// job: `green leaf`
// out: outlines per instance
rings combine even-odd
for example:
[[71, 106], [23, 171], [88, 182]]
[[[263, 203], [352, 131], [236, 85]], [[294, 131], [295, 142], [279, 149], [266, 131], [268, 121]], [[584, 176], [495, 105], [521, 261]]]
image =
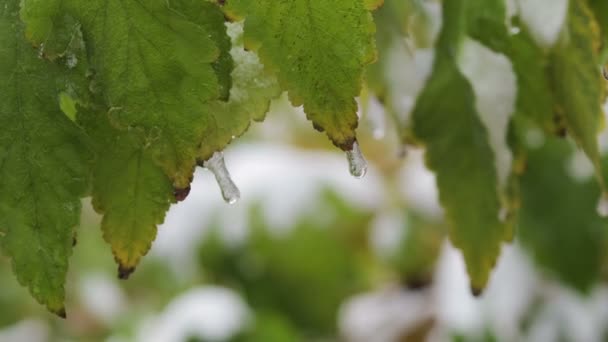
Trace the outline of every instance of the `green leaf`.
[[79, 128], [62, 113], [59, 104], [59, 95], [66, 86], [58, 81], [59, 67], [38, 58], [36, 52], [25, 40], [23, 28], [18, 16], [19, 0], [7, 0], [0, 8], [0, 119], [0, 221], [0, 244], [4, 252], [11, 257], [14, 270], [20, 283], [28, 287], [33, 296], [51, 311], [65, 317], [64, 300], [64, 284], [68, 266], [68, 259], [72, 250], [73, 229], [79, 223], [80, 207], [80, 197], [84, 196], [88, 182], [87, 144]]
[[605, 89], [604, 80], [599, 68], [598, 43], [597, 31], [592, 14], [589, 9], [583, 1], [571, 1], [567, 20], [560, 40], [552, 52], [550, 59], [550, 78], [551, 86], [555, 94], [555, 105], [558, 114], [564, 118], [568, 130], [594, 164], [599, 179], [603, 189], [606, 190], [605, 180], [602, 176], [600, 156], [597, 140], [597, 136], [603, 112], [602, 107]]
[[434, 70], [424, 89], [418, 98], [413, 114], [414, 133], [426, 146], [427, 165], [436, 173], [440, 196], [440, 200], [446, 211], [446, 217], [450, 224], [449, 234], [454, 245], [462, 250], [471, 280], [471, 286], [474, 293], [480, 293], [488, 281], [490, 272], [498, 257], [502, 240], [508, 236], [508, 229], [498, 221], [500, 205], [497, 190], [497, 176], [494, 164], [494, 155], [487, 138], [487, 132], [479, 118], [475, 106], [474, 94], [470, 84], [458, 69], [456, 60], [461, 41], [466, 29], [466, 1], [462, 0], [444, 2], [444, 25], [437, 45]]
[[583, 292], [588, 292], [599, 278], [601, 272], [607, 234], [606, 220], [599, 217], [595, 209], [600, 190], [593, 179], [583, 180], [575, 180], [568, 172], [574, 149], [568, 141], [547, 136], [545, 145], [539, 149], [529, 151], [528, 167], [526, 173], [520, 178], [522, 203], [519, 222], [519, 238], [536, 262], [568, 285]]
[[157, 225], [163, 222], [165, 215], [175, 198], [171, 181], [153, 161], [138, 139], [138, 135], [116, 130], [110, 124], [104, 112], [79, 114], [79, 121], [90, 135], [95, 144], [97, 156], [93, 171], [93, 205], [96, 211], [103, 215], [101, 226], [104, 238], [111, 246], [115, 259], [119, 266], [119, 277], [126, 278], [134, 271], [142, 256], [148, 252], [157, 232]]
[[[220, 51], [219, 57], [212, 65], [218, 78], [220, 89], [220, 100], [227, 101], [230, 96], [230, 91], [233, 81], [231, 75], [234, 65], [231, 53], [231, 39], [226, 33], [226, 29], [224, 25], [225, 19], [221, 11], [218, 10], [217, 5], [207, 1], [177, 0], [170, 0], [170, 7], [182, 14], [190, 21], [202, 27], [209, 33], [211, 38], [217, 45]], [[211, 110], [211, 114], [215, 113]]]
[[42, 37], [54, 37], [54, 32], [62, 30], [62, 18], [65, 12], [80, 22], [86, 39], [91, 65], [95, 72], [95, 80], [104, 96], [113, 125], [122, 129], [141, 128], [142, 138], [149, 147], [150, 153], [177, 187], [185, 187], [189, 183], [195, 163], [197, 149], [203, 137], [205, 122], [208, 118], [206, 104], [225, 95], [228, 85], [226, 76], [218, 77], [215, 71], [224, 72], [230, 67], [227, 57], [217, 47], [226, 48], [225, 35], [221, 12], [216, 6], [202, 2], [198, 5], [177, 1], [178, 8], [193, 10], [187, 15], [181, 14], [165, 0], [136, 1], [104, 0], [24, 0], [22, 16], [27, 23], [30, 36], [37, 38], [34, 43], [43, 43]]
[[378, 4], [378, 1], [349, 0], [327, 1], [292, 0], [284, 1], [262, 0], [258, 1], [242, 0], [227, 0], [224, 11], [232, 18], [245, 18], [245, 47], [258, 52], [260, 58], [266, 67], [276, 73], [282, 88], [288, 91], [291, 102], [296, 106], [303, 105], [308, 117], [318, 130], [325, 130], [335, 145], [345, 150], [351, 150], [356, 138], [355, 131], [358, 124], [356, 97], [360, 92], [364, 67], [375, 60], [375, 47], [373, 41], [375, 29], [371, 13], [367, 10]]
[[235, 138], [243, 134], [249, 128], [251, 120], [262, 121], [265, 117], [270, 105], [270, 101], [280, 95], [281, 90], [275, 77], [267, 72], [264, 68], [256, 54], [245, 50], [243, 43], [243, 26], [238, 23], [232, 23], [227, 25], [229, 34], [232, 38], [232, 47], [231, 54], [236, 66], [231, 74], [233, 86], [230, 92], [230, 98], [229, 102], [217, 101], [209, 104], [210, 118], [205, 127], [205, 134], [200, 148], [198, 157], [200, 161], [208, 160], [215, 151], [221, 150]]
[[608, 2], [604, 0], [588, 0], [589, 4], [592, 11], [598, 23], [600, 32], [602, 36], [602, 46], [604, 53], [602, 61], [604, 63], [608, 63]]

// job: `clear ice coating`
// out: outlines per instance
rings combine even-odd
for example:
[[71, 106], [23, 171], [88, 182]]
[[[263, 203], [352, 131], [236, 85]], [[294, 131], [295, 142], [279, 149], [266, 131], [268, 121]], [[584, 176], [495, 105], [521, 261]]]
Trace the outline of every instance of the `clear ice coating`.
[[349, 169], [351, 174], [356, 178], [362, 178], [366, 175], [367, 171], [367, 162], [364, 157], [357, 142], [355, 140], [352, 150], [346, 152], [347, 156], [347, 159], [349, 163]]
[[240, 192], [239, 190], [231, 178], [230, 174], [226, 167], [223, 154], [222, 152], [215, 152], [212, 157], [208, 160], [204, 162], [203, 166], [213, 173], [220, 188], [223, 197], [226, 202], [230, 204], [235, 204], [240, 198]]
[[608, 217], [608, 194], [604, 193], [601, 197], [599, 201], [598, 200], [597, 211], [598, 215], [602, 217]]

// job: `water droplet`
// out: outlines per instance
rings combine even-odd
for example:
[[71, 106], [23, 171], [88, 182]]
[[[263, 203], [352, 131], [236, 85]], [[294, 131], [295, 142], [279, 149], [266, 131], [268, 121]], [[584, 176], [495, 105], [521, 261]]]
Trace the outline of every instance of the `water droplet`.
[[367, 162], [364, 157], [356, 140], [353, 145], [352, 150], [347, 151], [347, 159], [349, 163], [349, 167], [351, 175], [352, 175], [356, 178], [362, 178], [366, 175], [367, 171]]
[[601, 197], [598, 203], [597, 208], [597, 212], [599, 216], [604, 217], [608, 217], [608, 194], [604, 193]]
[[235, 204], [240, 198], [240, 192], [239, 190], [231, 178], [229, 171], [227, 170], [222, 152], [215, 152], [211, 158], [203, 163], [203, 166], [212, 172], [214, 175], [222, 193], [223, 199], [229, 204]]

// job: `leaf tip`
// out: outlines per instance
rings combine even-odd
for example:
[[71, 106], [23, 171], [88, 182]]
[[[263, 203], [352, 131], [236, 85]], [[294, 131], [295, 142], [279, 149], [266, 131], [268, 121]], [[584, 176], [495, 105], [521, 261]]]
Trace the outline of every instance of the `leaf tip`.
[[472, 285], [470, 289], [471, 291], [471, 293], [474, 297], [479, 298], [483, 293], [483, 288], [475, 286]]
[[174, 188], [173, 192], [175, 199], [177, 202], [181, 202], [185, 200], [188, 196], [189, 195], [191, 190], [191, 186], [188, 186], [184, 188]]
[[128, 267], [121, 265], [120, 265], [118, 269], [118, 278], [122, 280], [127, 280], [136, 269], [135, 267]]
[[54, 314], [59, 317], [63, 319], [67, 319], [67, 315], [65, 307], [63, 307], [55, 311], [53, 311]]

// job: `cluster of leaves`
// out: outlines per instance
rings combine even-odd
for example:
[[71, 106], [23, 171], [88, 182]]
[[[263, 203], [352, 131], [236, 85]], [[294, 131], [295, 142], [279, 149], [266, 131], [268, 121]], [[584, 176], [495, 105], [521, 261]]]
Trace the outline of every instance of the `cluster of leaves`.
[[[535, 40], [530, 29], [517, 13], [512, 17], [507, 16], [506, 1], [453, 0], [443, 2], [442, 14], [443, 26], [435, 43], [435, 56], [433, 70], [416, 102], [410, 124], [398, 123], [404, 143], [417, 143], [426, 146], [427, 165], [436, 173], [440, 196], [450, 227], [449, 235], [454, 245], [463, 251], [474, 294], [481, 293], [499, 256], [501, 244], [512, 240], [517, 229], [524, 244], [541, 264], [547, 266], [572, 285], [586, 291], [599, 276], [606, 223], [595, 210], [597, 201], [606, 190], [606, 171], [602, 164], [597, 138], [603, 120], [602, 107], [606, 93], [606, 84], [601, 72], [607, 49], [608, 26], [605, 1], [570, 1], [561, 33], [553, 47], [546, 47]], [[506, 139], [514, 158], [510, 174], [505, 182], [501, 182], [495, 162], [497, 151], [493, 150], [488, 130], [479, 112], [473, 87], [460, 68], [459, 63], [465, 42], [471, 39], [510, 60], [517, 82], [517, 96]], [[377, 13], [378, 44], [390, 45], [406, 36], [418, 46], [429, 44], [420, 29], [412, 29], [412, 19], [419, 21], [425, 17], [421, 1], [412, 0], [400, 8], [406, 15], [394, 15], [401, 2], [388, 0]], [[553, 137], [570, 135], [594, 165], [597, 182], [583, 184], [570, 178], [565, 168], [573, 153], [571, 146]], [[378, 65], [370, 70], [370, 90], [390, 107], [389, 99], [398, 96], [382, 73], [389, 63], [381, 54]], [[538, 151], [527, 143], [526, 138], [530, 132], [540, 135], [542, 149]], [[571, 271], [577, 268], [586, 275], [579, 277]], [[577, 256], [576, 250], [586, 250]]]
[[[430, 43], [417, 28], [425, 22], [419, 1], [377, 0], [307, 1], [236, 0], [218, 1], [192, 0], [6, 0], [0, 10], [0, 225], [0, 247], [10, 257], [18, 280], [29, 288], [35, 298], [60, 316], [65, 316], [64, 283], [79, 217], [81, 197], [91, 196], [96, 210], [101, 214], [104, 239], [111, 245], [122, 278], [128, 277], [148, 250], [168, 208], [187, 194], [194, 169], [246, 131], [252, 120], [262, 121], [272, 99], [286, 90], [293, 105], [302, 107], [317, 130], [324, 131], [337, 147], [350, 152], [356, 143], [357, 103], [367, 66], [376, 60], [375, 42], [386, 44], [414, 32], [418, 42]], [[581, 191], [587, 196], [606, 192], [606, 179], [596, 139], [606, 90], [600, 70], [608, 35], [605, 1], [598, 0], [571, 1], [560, 39], [550, 50], [538, 45], [521, 19], [507, 17], [504, 0], [452, 0], [443, 2], [443, 27], [435, 43], [434, 69], [416, 103], [410, 124], [398, 127], [404, 141], [426, 145], [428, 166], [435, 172], [453, 243], [464, 252], [474, 294], [481, 292], [498, 257], [502, 241], [511, 241], [516, 225], [533, 242], [539, 227], [574, 225], [604, 223], [593, 210], [567, 220], [551, 219], [538, 223], [539, 211], [548, 215], [558, 208], [571, 212], [568, 200], [554, 195], [554, 203], [538, 204], [533, 187], [569, 186], [567, 182], [541, 182], [547, 162], [568, 158], [571, 153], [557, 142], [538, 155], [524, 141], [529, 129], [542, 129], [547, 136], [570, 134], [594, 164], [600, 190], [581, 189], [578, 183], [562, 191]], [[510, 122], [509, 143], [516, 159], [507, 184], [500, 183], [488, 134], [476, 107], [474, 90], [458, 66], [462, 44], [468, 36], [511, 60], [518, 85], [517, 108]], [[369, 88], [380, 98], [396, 97], [380, 72], [386, 57], [381, 55], [378, 64], [368, 70]], [[371, 11], [376, 10], [378, 27], [377, 33]], [[520, 33], [510, 34], [514, 26]]]
[[[68, 0], [6, 0], [0, 10], [0, 118], [3, 127], [0, 133], [0, 217], [0, 245], [10, 258], [19, 281], [30, 289], [35, 298], [60, 316], [64, 316], [64, 283], [80, 211], [80, 198], [91, 195], [95, 209], [103, 216], [102, 229], [119, 265], [119, 275], [126, 279], [149, 248], [169, 206], [187, 194], [194, 169], [246, 130], [252, 120], [262, 120], [272, 98], [287, 90], [294, 105], [302, 105], [317, 129], [324, 130], [336, 145], [348, 151], [353, 146], [357, 121], [355, 97], [359, 94], [364, 67], [374, 60], [372, 5], [369, 1], [314, 2], [302, 1], [231, 1], [218, 3], [200, 0], [98, 1]], [[235, 20], [246, 19], [246, 24], [225, 24], [225, 17]]]

